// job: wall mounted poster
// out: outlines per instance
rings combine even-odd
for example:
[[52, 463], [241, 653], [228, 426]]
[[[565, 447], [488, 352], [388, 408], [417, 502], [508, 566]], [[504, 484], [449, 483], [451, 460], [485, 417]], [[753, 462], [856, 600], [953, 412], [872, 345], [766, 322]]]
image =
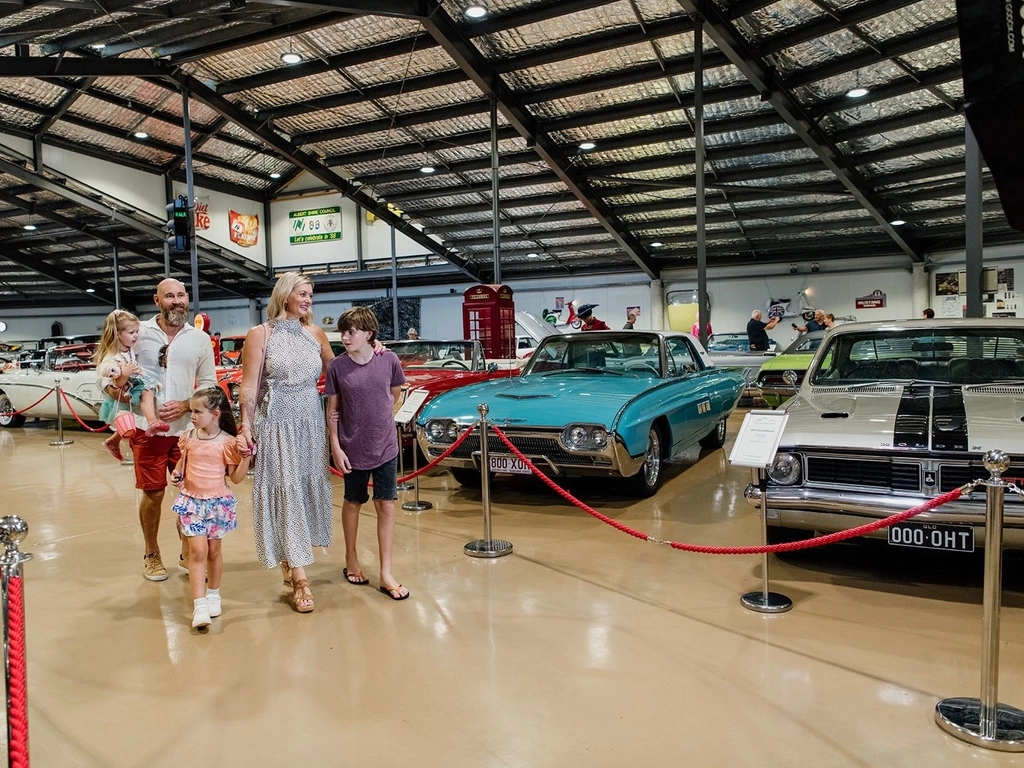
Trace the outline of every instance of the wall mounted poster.
[[935, 272], [935, 296], [954, 296], [959, 295], [959, 271], [952, 271], [950, 272]]
[[210, 229], [211, 221], [209, 213], [209, 196], [195, 198], [195, 230], [206, 230]]
[[342, 239], [341, 222], [341, 206], [331, 206], [319, 208], [294, 211], [289, 213], [289, 244], [297, 244], [338, 240]]
[[231, 241], [242, 247], [252, 247], [258, 243], [259, 231], [259, 216], [242, 214], [229, 209], [229, 234]]

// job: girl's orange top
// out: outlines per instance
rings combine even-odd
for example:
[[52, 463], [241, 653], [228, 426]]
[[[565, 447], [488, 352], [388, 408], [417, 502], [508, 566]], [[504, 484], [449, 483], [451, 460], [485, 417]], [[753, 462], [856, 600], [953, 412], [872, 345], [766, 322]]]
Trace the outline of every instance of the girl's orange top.
[[193, 498], [201, 499], [218, 498], [232, 495], [226, 483], [227, 467], [238, 465], [241, 460], [234, 439], [222, 442], [214, 440], [204, 440], [197, 437], [194, 429], [183, 433], [179, 439], [179, 447], [185, 458], [185, 477], [181, 487], [184, 494]]

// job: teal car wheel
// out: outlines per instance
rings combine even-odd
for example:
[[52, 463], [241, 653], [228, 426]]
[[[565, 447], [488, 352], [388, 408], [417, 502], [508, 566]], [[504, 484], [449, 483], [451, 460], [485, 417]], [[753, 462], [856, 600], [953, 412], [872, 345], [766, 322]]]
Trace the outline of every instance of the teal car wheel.
[[650, 497], [655, 495], [660, 485], [662, 473], [662, 449], [661, 436], [657, 427], [652, 426], [649, 432], [647, 444], [644, 454], [644, 461], [636, 475], [632, 477], [633, 490], [642, 497]]
[[727, 430], [727, 418], [722, 418], [717, 422], [712, 430], [704, 437], [699, 440], [700, 447], [710, 449], [716, 449], [724, 446]]

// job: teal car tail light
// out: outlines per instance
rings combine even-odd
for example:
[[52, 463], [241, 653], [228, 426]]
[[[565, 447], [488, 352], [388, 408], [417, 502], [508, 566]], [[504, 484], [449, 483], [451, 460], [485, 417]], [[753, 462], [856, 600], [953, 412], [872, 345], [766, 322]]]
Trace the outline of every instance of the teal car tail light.
[[768, 469], [768, 478], [777, 485], [790, 486], [799, 483], [802, 477], [802, 465], [800, 456], [796, 454], [780, 452], [775, 457]]
[[569, 451], [601, 451], [608, 445], [608, 431], [601, 425], [572, 424], [563, 429], [561, 436], [562, 443]]

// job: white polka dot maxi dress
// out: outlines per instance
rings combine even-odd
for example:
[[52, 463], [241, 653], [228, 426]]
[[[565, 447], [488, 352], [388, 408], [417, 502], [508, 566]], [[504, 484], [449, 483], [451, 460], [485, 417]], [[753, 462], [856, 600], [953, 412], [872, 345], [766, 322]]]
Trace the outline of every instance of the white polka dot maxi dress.
[[254, 463], [253, 499], [254, 531], [258, 558], [265, 568], [274, 568], [283, 560], [293, 567], [302, 567], [314, 563], [312, 548], [329, 546], [332, 542], [332, 486], [329, 479], [327, 440], [321, 398], [316, 386], [322, 370], [319, 343], [295, 320], [275, 321], [267, 346], [263, 377], [258, 396], [252, 431], [257, 447]]

